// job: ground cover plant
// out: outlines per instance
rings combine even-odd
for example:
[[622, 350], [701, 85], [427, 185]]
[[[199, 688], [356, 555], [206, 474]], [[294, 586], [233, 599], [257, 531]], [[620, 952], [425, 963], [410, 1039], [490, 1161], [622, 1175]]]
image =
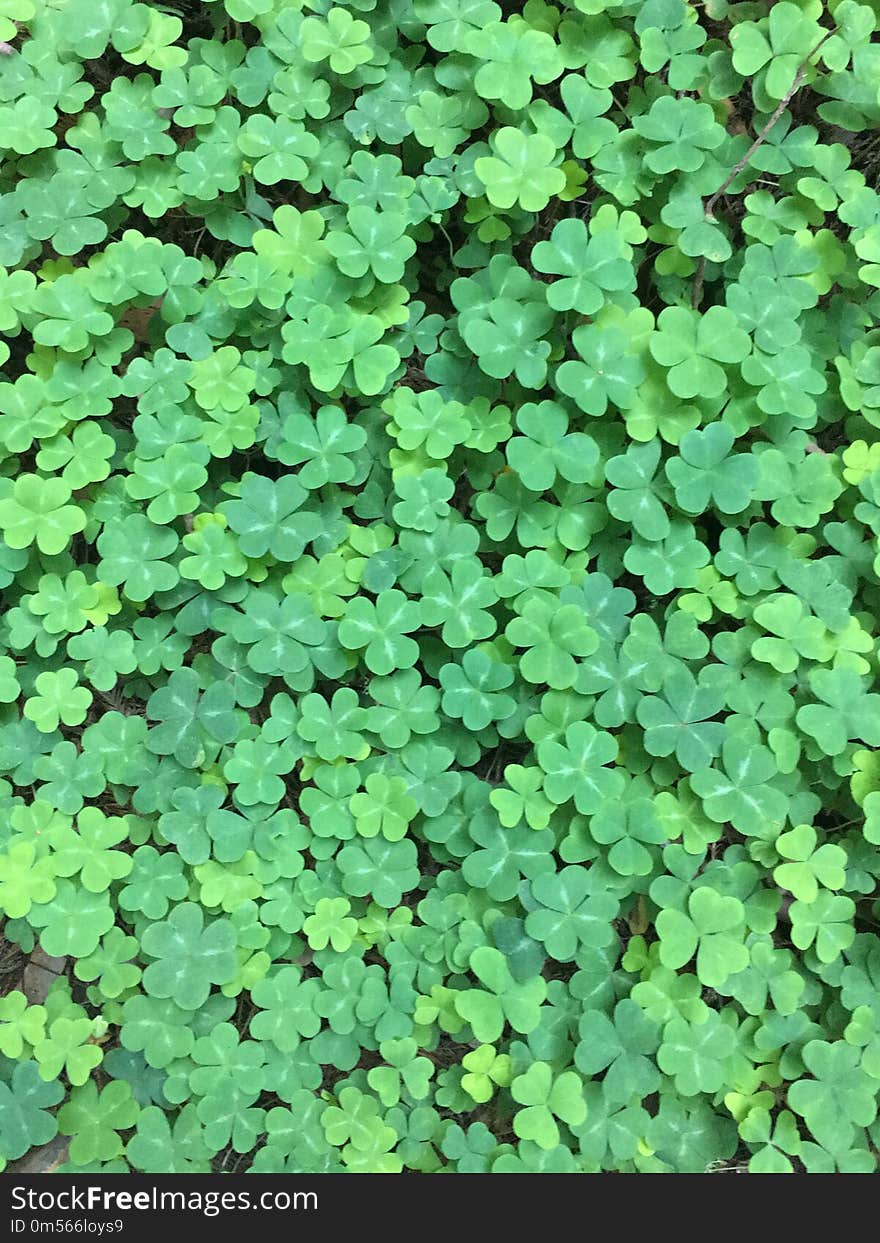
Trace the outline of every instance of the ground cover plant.
[[[872, 1171], [880, 1074], [880, 694], [876, 690], [880, 593], [880, 54], [878, 1], [545, 0], [211, 0], [0, 0], [0, 589], [0, 901], [4, 936], [0, 1036], [0, 1155], [8, 1167], [53, 1139], [60, 1170], [319, 1172]], [[53, 958], [57, 978], [43, 998], [26, 990], [21, 968], [36, 955]]]

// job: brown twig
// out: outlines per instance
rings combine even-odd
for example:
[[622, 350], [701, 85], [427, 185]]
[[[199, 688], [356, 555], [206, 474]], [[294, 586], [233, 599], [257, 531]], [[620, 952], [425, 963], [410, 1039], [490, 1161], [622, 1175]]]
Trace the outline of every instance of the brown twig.
[[[739, 174], [746, 168], [757, 149], [762, 145], [791, 100], [803, 83], [813, 58], [831, 36], [837, 32], [837, 28], [833, 27], [824, 34], [798, 66], [791, 85], [745, 154], [739, 159], [721, 185], [704, 204], [704, 220], [714, 220], [713, 214], [716, 203]], [[706, 261], [706, 257], [702, 255], [697, 269], [692, 296], [692, 307], [698, 310], [702, 297]]]

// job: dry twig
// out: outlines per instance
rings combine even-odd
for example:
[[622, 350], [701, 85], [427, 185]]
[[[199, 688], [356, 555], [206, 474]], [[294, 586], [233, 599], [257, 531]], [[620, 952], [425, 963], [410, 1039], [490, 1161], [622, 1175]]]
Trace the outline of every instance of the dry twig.
[[[834, 27], [823, 35], [799, 65], [791, 85], [749, 148], [732, 169], [721, 185], [704, 204], [704, 219], [714, 220], [714, 209], [719, 199], [735, 179], [746, 167], [757, 150], [765, 141], [768, 135], [802, 84], [814, 57], [829, 38], [835, 33], [838, 28]], [[703, 255], [697, 268], [692, 295], [692, 307], [698, 310], [702, 297], [706, 260]]]

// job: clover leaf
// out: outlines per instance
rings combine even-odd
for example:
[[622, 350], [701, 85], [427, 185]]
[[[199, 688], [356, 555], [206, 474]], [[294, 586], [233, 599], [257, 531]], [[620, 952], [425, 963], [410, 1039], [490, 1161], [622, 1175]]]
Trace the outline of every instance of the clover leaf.
[[606, 300], [606, 294], [632, 289], [634, 280], [631, 258], [631, 248], [620, 233], [608, 231], [589, 237], [583, 220], [567, 219], [555, 224], [549, 240], [540, 242], [532, 249], [531, 262], [539, 271], [562, 277], [548, 286], [547, 301], [557, 311], [575, 310], [584, 315], [596, 314]]
[[578, 1075], [570, 1070], [554, 1077], [550, 1066], [545, 1062], [534, 1062], [525, 1073], [514, 1079], [511, 1084], [511, 1094], [516, 1102], [524, 1107], [514, 1114], [514, 1130], [520, 1138], [536, 1142], [541, 1149], [550, 1150], [559, 1143], [559, 1131], [555, 1118], [576, 1127], [586, 1119], [587, 1107], [583, 1097], [583, 1085]]
[[721, 895], [711, 888], [699, 887], [689, 896], [687, 913], [668, 907], [657, 916], [657, 929], [661, 939], [660, 958], [662, 964], [677, 970], [697, 954], [696, 968], [700, 980], [709, 987], [723, 984], [730, 974], [746, 969], [749, 959], [748, 951], [742, 941], [745, 917], [742, 903], [735, 897]]
[[183, 1009], [196, 1010], [203, 1004], [213, 984], [225, 984], [232, 978], [235, 970], [235, 933], [229, 922], [223, 919], [211, 920], [206, 927], [201, 908], [189, 901], [174, 907], [166, 920], [152, 924], [144, 931], [143, 942], [145, 951], [153, 960], [144, 972], [144, 986], [152, 996], [171, 999]]
[[48, 1143], [57, 1133], [58, 1125], [49, 1109], [63, 1099], [64, 1089], [59, 1081], [45, 1082], [41, 1079], [35, 1061], [18, 1061], [13, 1070], [10, 1081], [0, 1083], [0, 1102], [2, 1106], [2, 1120], [0, 1124], [0, 1154], [6, 1160], [16, 1160], [32, 1148]]
[[578, 867], [567, 867], [555, 874], [544, 874], [531, 882], [531, 894], [538, 906], [526, 916], [525, 927], [527, 932], [545, 945], [549, 954], [560, 961], [573, 961], [579, 947], [602, 948], [612, 937], [611, 921], [616, 917], [618, 903], [611, 893], [595, 888], [588, 871]]
[[504, 126], [493, 135], [494, 155], [479, 157], [475, 163], [475, 171], [485, 187], [488, 199], [495, 206], [505, 209], [518, 205], [527, 211], [539, 211], [546, 207], [551, 198], [563, 189], [566, 177], [561, 169], [553, 166], [556, 149], [555, 144], [545, 134], [525, 135], [514, 127]]
[[508, 1022], [515, 1031], [527, 1034], [539, 1024], [542, 1003], [546, 995], [546, 984], [542, 977], [533, 978], [527, 984], [517, 983], [510, 973], [503, 955], [495, 948], [484, 946], [474, 950], [470, 957], [470, 968], [484, 987], [464, 990], [456, 997], [455, 1004], [457, 1011], [471, 1026], [477, 1039], [486, 1044], [495, 1043]]
[[86, 519], [82, 508], [68, 503], [71, 497], [71, 488], [61, 479], [46, 479], [37, 475], [23, 474], [17, 478], [10, 494], [0, 498], [0, 530], [7, 545], [14, 549], [25, 548], [35, 542], [40, 551], [49, 555], [59, 553], [67, 547], [72, 536], [83, 529]]

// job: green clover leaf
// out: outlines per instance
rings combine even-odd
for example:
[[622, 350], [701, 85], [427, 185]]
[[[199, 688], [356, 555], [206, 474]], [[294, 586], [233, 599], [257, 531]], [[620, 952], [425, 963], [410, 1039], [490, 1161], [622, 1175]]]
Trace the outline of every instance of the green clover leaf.
[[213, 984], [225, 984], [232, 978], [236, 967], [235, 952], [236, 936], [231, 924], [222, 918], [205, 923], [201, 907], [190, 902], [184, 902], [174, 908], [166, 920], [151, 924], [141, 937], [144, 950], [153, 960], [144, 971], [144, 988], [154, 997], [171, 999], [184, 1010], [198, 1010], [207, 998]]

